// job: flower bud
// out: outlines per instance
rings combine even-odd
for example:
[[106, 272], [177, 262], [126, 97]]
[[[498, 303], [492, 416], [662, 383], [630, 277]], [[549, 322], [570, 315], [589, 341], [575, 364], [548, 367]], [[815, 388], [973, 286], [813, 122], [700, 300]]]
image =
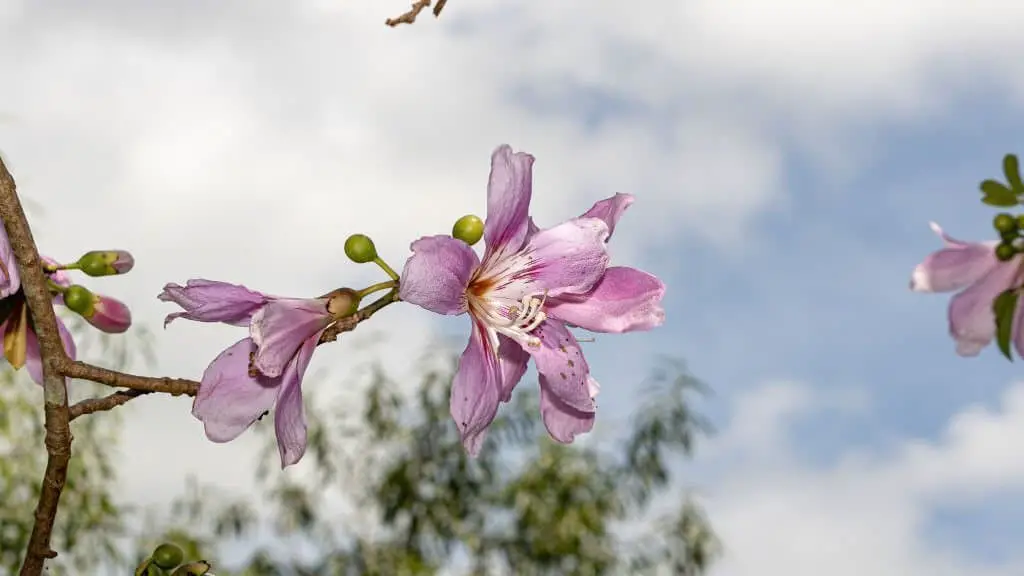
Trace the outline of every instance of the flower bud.
[[452, 236], [463, 241], [472, 246], [478, 242], [482, 237], [484, 233], [484, 223], [480, 218], [474, 215], [465, 215], [457, 220], [453, 227]]
[[995, 253], [998, 260], [1002, 262], [1008, 261], [1014, 257], [1017, 252], [1013, 245], [1009, 243], [1003, 242], [996, 246]]
[[130, 327], [132, 322], [130, 310], [125, 303], [107, 296], [96, 295], [92, 315], [85, 318], [92, 326], [106, 333], [123, 333]]
[[328, 296], [327, 311], [335, 318], [343, 318], [353, 314], [357, 311], [361, 299], [358, 292], [349, 288], [341, 288], [330, 293]]
[[175, 568], [184, 560], [184, 554], [181, 548], [171, 543], [163, 543], [158, 546], [151, 555], [152, 561], [157, 567], [168, 570]]
[[93, 293], [83, 286], [74, 284], [67, 287], [63, 294], [63, 299], [66, 307], [84, 317], [88, 318], [94, 314], [94, 310], [96, 298]]
[[348, 258], [354, 262], [359, 263], [365, 263], [373, 261], [377, 258], [377, 252], [373, 241], [367, 236], [363, 234], [354, 234], [347, 239], [344, 246], [345, 253]]
[[81, 256], [76, 263], [76, 267], [86, 274], [94, 277], [124, 274], [130, 271], [134, 265], [134, 259], [129, 252], [118, 250], [107, 250], [105, 251], [91, 251]]

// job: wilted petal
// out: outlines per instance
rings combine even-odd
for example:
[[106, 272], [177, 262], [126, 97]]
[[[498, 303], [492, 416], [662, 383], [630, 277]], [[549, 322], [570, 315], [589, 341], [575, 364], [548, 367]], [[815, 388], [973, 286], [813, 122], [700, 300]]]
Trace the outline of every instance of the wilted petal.
[[657, 277], [637, 269], [626, 267], [609, 267], [600, 281], [591, 291], [583, 295], [567, 295], [549, 299], [546, 308], [548, 316], [594, 332], [617, 333], [650, 329], [662, 324], [665, 315], [660, 303], [666, 287]]
[[[41, 362], [41, 352], [36, 334], [31, 330], [26, 330], [26, 345], [25, 368], [32, 380], [41, 385], [43, 384], [43, 378]], [[76, 344], [70, 332], [67, 328], [62, 319], [58, 316], [56, 320], [58, 331], [60, 337], [66, 354], [71, 360], [77, 360], [77, 349]]]
[[211, 441], [221, 443], [230, 441], [236, 438], [261, 416], [272, 408], [278, 396], [279, 379], [271, 379], [261, 375], [254, 378], [249, 375], [249, 357], [256, 347], [250, 338], [245, 338], [223, 351], [208, 367], [203, 375], [198, 393], [194, 401], [192, 415], [204, 423], [206, 435]]
[[957, 342], [957, 353], [963, 356], [975, 356], [994, 339], [996, 329], [993, 308], [994, 299], [1005, 290], [1011, 288], [1020, 268], [1017, 262], [1011, 261], [995, 268], [979, 281], [951, 299], [948, 310], [950, 333]]
[[592, 289], [605, 273], [609, 259], [605, 241], [607, 237], [608, 227], [602, 220], [593, 218], [571, 220], [540, 232], [531, 237], [523, 252], [533, 261], [530, 265], [532, 281], [538, 292], [546, 290], [548, 298], [565, 294], [576, 294], [585, 293]]
[[526, 348], [533, 358], [539, 374], [546, 378], [548, 391], [569, 407], [582, 412], [592, 412], [596, 409], [588, 380], [589, 376], [589, 368], [578, 341], [562, 322], [552, 319], [547, 319], [532, 334], [540, 339], [540, 346]]
[[250, 325], [250, 335], [258, 349], [255, 359], [254, 366], [266, 376], [275, 377], [280, 376], [292, 360], [300, 346], [313, 335], [321, 332], [334, 320], [327, 308], [328, 299], [273, 299], [253, 315]]
[[534, 157], [525, 153], [513, 153], [509, 145], [502, 145], [492, 153], [488, 190], [488, 203], [484, 237], [486, 245], [485, 258], [495, 252], [514, 252], [522, 246], [526, 236], [528, 223], [528, 213], [532, 192], [532, 168]]
[[579, 217], [582, 218], [598, 218], [604, 221], [608, 227], [609, 231], [606, 241], [610, 241], [616, 225], [621, 216], [634, 201], [634, 197], [630, 194], [618, 193], [611, 197], [597, 202], [586, 212]]
[[275, 429], [282, 469], [299, 461], [304, 454], [307, 444], [307, 425], [301, 388], [302, 379], [320, 337], [322, 330], [313, 335], [304, 342], [293, 359], [286, 368], [281, 378], [282, 385], [279, 392], [275, 409]]
[[473, 328], [469, 342], [460, 359], [459, 366], [452, 384], [450, 403], [450, 411], [460, 433], [463, 445], [471, 456], [478, 455], [489, 427], [496, 415], [501, 398], [501, 376], [494, 352], [491, 348], [482, 326], [473, 320]]
[[919, 292], [943, 292], [959, 290], [976, 282], [1000, 264], [995, 255], [996, 242], [974, 243], [967, 243], [949, 237], [934, 221], [931, 225], [933, 231], [944, 241], [946, 247], [929, 255], [913, 271], [910, 286], [911, 290]]
[[422, 237], [411, 244], [413, 255], [407, 260], [401, 276], [399, 294], [402, 300], [439, 314], [456, 315], [466, 312], [465, 292], [471, 276], [479, 264], [479, 259], [474, 251], [463, 241], [447, 236]]
[[94, 314], [86, 319], [90, 325], [106, 333], [123, 333], [130, 327], [132, 322], [130, 310], [123, 302], [108, 296], [97, 295], [97, 300], [94, 306]]
[[546, 377], [540, 376], [539, 380], [540, 388], [540, 409], [543, 422], [550, 436], [556, 441], [567, 444], [572, 442], [577, 435], [589, 432], [593, 429], [596, 414], [592, 411], [586, 412], [575, 409], [562, 401], [550, 388], [550, 383]]
[[178, 304], [185, 311], [169, 314], [165, 319], [165, 326], [176, 318], [182, 318], [202, 322], [220, 322], [240, 326], [247, 325], [255, 312], [266, 303], [269, 297], [240, 285], [202, 279], [190, 279], [184, 287], [173, 283], [167, 284], [158, 296], [160, 300]]
[[17, 265], [9, 239], [1, 223], [0, 226], [0, 299], [5, 298], [17, 292], [20, 288], [20, 276]]
[[502, 402], [508, 402], [515, 387], [522, 378], [527, 368], [530, 356], [518, 343], [503, 335], [498, 335], [499, 344], [498, 359], [501, 372], [502, 392]]

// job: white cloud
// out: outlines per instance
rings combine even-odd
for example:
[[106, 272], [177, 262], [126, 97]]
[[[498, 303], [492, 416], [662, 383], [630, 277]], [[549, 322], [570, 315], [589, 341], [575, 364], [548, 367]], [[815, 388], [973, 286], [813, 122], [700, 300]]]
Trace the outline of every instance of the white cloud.
[[[770, 384], [735, 398], [732, 422], [719, 441], [712, 441], [710, 454], [717, 458], [735, 451], [755, 450], [759, 456], [730, 465], [708, 494], [710, 519], [726, 545], [726, 556], [711, 573], [715, 576], [751, 576], [767, 574], [850, 576], [868, 574], [883, 576], [1004, 576], [1024, 572], [1024, 555], [1014, 554], [1006, 563], [971, 556], [968, 547], [954, 551], [928, 539], [927, 527], [932, 514], [941, 509], [998, 507], [1000, 498], [1024, 491], [1024, 468], [1017, 453], [1024, 438], [1024, 382], [1008, 388], [997, 411], [969, 406], [953, 416], [939, 440], [904, 439], [889, 451], [847, 449], [833, 466], [815, 466], [797, 456], [798, 446], [790, 431], [793, 419], [827, 410], [834, 400], [798, 384]], [[756, 426], [764, 435], [748, 434]], [[723, 441], [728, 448], [715, 447]]]

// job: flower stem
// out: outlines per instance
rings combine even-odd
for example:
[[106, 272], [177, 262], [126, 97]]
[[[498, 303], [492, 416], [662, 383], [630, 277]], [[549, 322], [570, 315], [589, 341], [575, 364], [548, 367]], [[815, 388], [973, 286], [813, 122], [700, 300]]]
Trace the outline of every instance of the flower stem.
[[376, 292], [394, 287], [396, 284], [396, 280], [392, 280], [375, 284], [357, 292], [360, 299]]
[[378, 256], [372, 261], [384, 270], [383, 271], [395, 281], [399, 281], [399, 275]]

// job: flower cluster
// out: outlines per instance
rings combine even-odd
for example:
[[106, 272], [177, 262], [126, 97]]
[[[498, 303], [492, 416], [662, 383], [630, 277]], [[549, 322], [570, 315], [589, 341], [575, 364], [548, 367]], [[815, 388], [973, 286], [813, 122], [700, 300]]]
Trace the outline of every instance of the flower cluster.
[[[93, 293], [83, 286], [72, 283], [68, 270], [79, 270], [90, 276], [101, 276], [123, 274], [133, 269], [134, 259], [128, 252], [118, 250], [90, 251], [72, 264], [63, 264], [43, 255], [43, 268], [54, 305], [62, 306], [78, 314], [98, 330], [109, 333], [124, 333], [131, 325], [131, 312], [125, 304], [111, 297]], [[39, 345], [21, 284], [21, 278], [6, 231], [0, 226], [0, 328], [3, 334], [3, 353], [6, 360], [16, 371], [24, 367], [35, 382], [42, 385], [42, 365]], [[66, 354], [72, 359], [76, 359], [77, 349], [73, 337], [62, 319], [58, 315], [57, 326]]]
[[[300, 299], [271, 296], [239, 285], [201, 279], [166, 285], [159, 299], [177, 304], [183, 311], [168, 315], [164, 325], [178, 318], [248, 327], [248, 334], [218, 355], [204, 372], [192, 414], [203, 422], [209, 440], [229, 442], [272, 409], [282, 468], [300, 460], [307, 442], [301, 387], [303, 375], [322, 335], [331, 325], [357, 312], [360, 300], [371, 292], [391, 288], [383, 303], [401, 300], [442, 315], [469, 315], [471, 322], [470, 336], [451, 387], [451, 412], [468, 453], [477, 455], [501, 402], [507, 402], [532, 359], [539, 373], [541, 416], [552, 439], [566, 443], [593, 427], [599, 386], [591, 374], [579, 340], [569, 328], [608, 333], [646, 330], [661, 324], [665, 316], [660, 304], [665, 288], [657, 277], [634, 268], [611, 266], [607, 245], [619, 219], [634, 199], [623, 193], [600, 201], [580, 216], [541, 230], [529, 215], [534, 157], [502, 145], [492, 155], [485, 221], [471, 215], [458, 219], [451, 235], [418, 238], [400, 276], [381, 260], [368, 236], [352, 235], [345, 244], [345, 252], [354, 262], [376, 262], [392, 279], [360, 291], [342, 289], [318, 298]], [[482, 237], [486, 243], [482, 258], [470, 247]]]

